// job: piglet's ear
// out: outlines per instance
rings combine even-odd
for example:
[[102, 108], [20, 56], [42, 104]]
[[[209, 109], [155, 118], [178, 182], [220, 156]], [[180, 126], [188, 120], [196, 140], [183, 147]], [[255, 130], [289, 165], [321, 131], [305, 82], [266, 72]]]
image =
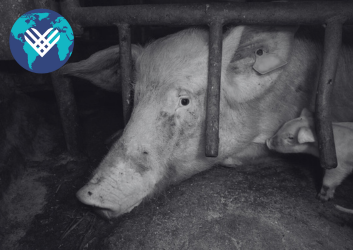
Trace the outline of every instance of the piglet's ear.
[[311, 118], [313, 117], [312, 113], [306, 108], [304, 108], [301, 113], [300, 116], [300, 117], [304, 117]]
[[309, 128], [303, 127], [299, 129], [298, 136], [298, 140], [299, 144], [309, 143], [311, 142], [315, 142], [315, 138], [313, 133], [311, 129]]

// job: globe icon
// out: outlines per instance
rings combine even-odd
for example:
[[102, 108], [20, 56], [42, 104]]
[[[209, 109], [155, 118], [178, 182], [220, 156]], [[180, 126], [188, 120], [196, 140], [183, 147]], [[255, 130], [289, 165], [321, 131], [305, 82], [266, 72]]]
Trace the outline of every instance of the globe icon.
[[49, 73], [58, 69], [64, 65], [71, 56], [74, 45], [74, 35], [70, 25], [66, 19], [56, 12], [48, 9], [36, 9], [26, 13], [19, 17], [11, 29], [10, 38], [10, 48], [14, 58], [22, 67], [31, 72], [38, 73]]

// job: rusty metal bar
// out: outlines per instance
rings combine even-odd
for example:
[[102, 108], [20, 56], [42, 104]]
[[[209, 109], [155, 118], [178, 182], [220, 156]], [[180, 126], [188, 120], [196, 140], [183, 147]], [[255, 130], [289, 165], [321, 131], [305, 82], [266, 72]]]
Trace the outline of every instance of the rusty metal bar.
[[206, 110], [206, 146], [205, 155], [208, 157], [218, 157], [219, 135], [219, 121], [220, 99], [220, 87], [221, 75], [222, 53], [222, 24], [216, 21], [210, 24], [209, 41], [209, 51], [208, 74], [207, 101]]
[[67, 149], [71, 156], [75, 157], [79, 157], [79, 134], [78, 115], [77, 108], [74, 96], [72, 84], [70, 81], [70, 78], [62, 76], [60, 73], [54, 72], [51, 75], [52, 83], [56, 97], [59, 108], [59, 111], [65, 138]]
[[325, 33], [324, 52], [323, 63], [321, 70], [316, 98], [316, 112], [315, 117], [316, 131], [318, 135], [318, 141], [321, 165], [324, 169], [329, 169], [337, 167], [337, 160], [332, 127], [331, 110], [331, 97], [334, 86], [334, 82], [342, 39], [342, 23], [338, 21], [334, 21], [332, 22], [328, 22]]
[[277, 24], [281, 25], [302, 24], [322, 24], [332, 16], [338, 15], [347, 17], [346, 24], [353, 24], [353, 2], [334, 2], [329, 2], [248, 2], [226, 3], [198, 4], [179, 4], [157, 5], [134, 5], [122, 6], [100, 7], [75, 7], [74, 5], [69, 8], [63, 8], [63, 16], [70, 18], [71, 22], [80, 24], [84, 27], [89, 26], [110, 26], [116, 23], [128, 23], [131, 25], [199, 25], [209, 23], [213, 16], [223, 20], [224, 24], [230, 23], [245, 24]]
[[133, 97], [134, 99], [133, 88], [131, 78], [132, 69], [131, 52], [131, 32], [129, 24], [119, 24], [118, 26], [119, 34], [120, 56], [121, 79], [122, 87], [122, 93], [123, 111], [124, 121], [126, 125], [129, 120], [132, 112], [133, 106]]

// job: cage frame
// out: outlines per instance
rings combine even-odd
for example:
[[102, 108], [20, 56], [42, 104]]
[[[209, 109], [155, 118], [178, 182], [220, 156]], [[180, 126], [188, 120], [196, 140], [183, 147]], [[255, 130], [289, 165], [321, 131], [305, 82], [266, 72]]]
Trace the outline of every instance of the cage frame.
[[[120, 59], [124, 122], [128, 123], [133, 107], [133, 98], [131, 50], [131, 25], [172, 25], [176, 26], [199, 25], [209, 25], [209, 59], [206, 116], [206, 135], [205, 156], [210, 157], [217, 157], [219, 145], [220, 80], [221, 76], [222, 44], [222, 26], [232, 23], [240, 25], [258, 24], [263, 25], [325, 25], [324, 55], [319, 78], [315, 107], [315, 120], [318, 139], [321, 166], [326, 169], [335, 168], [337, 164], [337, 160], [333, 136], [331, 113], [331, 98], [342, 39], [342, 25], [353, 24], [353, 2], [245, 2], [194, 4], [128, 5], [97, 7], [80, 7], [78, 0], [67, 1], [61, 2], [61, 14], [70, 22], [76, 36], [82, 34], [84, 27], [117, 26], [119, 31]], [[74, 117], [77, 112], [72, 94], [64, 97], [58, 98], [61, 114], [68, 150], [73, 154], [78, 154], [77, 129], [77, 118]], [[69, 84], [62, 77], [58, 79], [53, 78], [56, 93], [64, 93], [71, 90]], [[64, 117], [71, 113], [71, 118]], [[64, 80], [65, 84], [58, 84]]]

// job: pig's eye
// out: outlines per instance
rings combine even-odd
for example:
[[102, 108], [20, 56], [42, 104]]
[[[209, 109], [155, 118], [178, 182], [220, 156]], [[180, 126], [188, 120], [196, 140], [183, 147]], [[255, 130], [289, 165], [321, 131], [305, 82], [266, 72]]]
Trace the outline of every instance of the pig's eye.
[[290, 140], [293, 140], [294, 138], [294, 137], [290, 135], [291, 136], [288, 136], [289, 141]]
[[263, 49], [258, 49], [256, 52], [256, 53], [258, 56], [262, 56], [264, 52], [263, 53]]
[[180, 104], [183, 106], [187, 106], [190, 102], [191, 101], [187, 98], [181, 98], [180, 100]]

